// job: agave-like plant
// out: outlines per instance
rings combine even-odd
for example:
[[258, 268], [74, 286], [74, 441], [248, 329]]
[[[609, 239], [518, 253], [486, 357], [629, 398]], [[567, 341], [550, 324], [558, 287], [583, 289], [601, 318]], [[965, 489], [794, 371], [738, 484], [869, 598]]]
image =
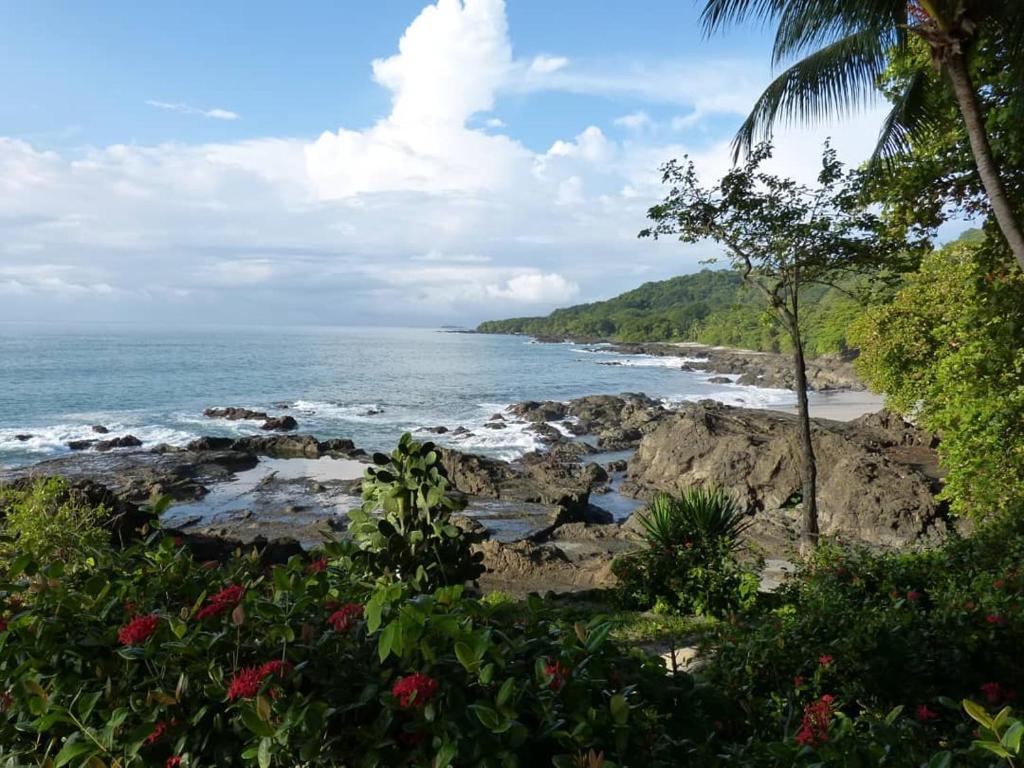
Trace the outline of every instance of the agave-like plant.
[[730, 550], [738, 549], [740, 536], [749, 528], [751, 522], [745, 510], [734, 497], [723, 490], [694, 487], [686, 490], [677, 498], [664, 493], [655, 498], [648, 512], [639, 516], [650, 546], [670, 547], [682, 544], [715, 543], [726, 546]]

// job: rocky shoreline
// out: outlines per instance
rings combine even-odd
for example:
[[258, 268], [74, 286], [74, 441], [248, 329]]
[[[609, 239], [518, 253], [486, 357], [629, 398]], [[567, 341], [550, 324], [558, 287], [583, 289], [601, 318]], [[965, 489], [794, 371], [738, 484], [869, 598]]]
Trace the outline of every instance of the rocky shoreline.
[[[485, 585], [518, 591], [569, 590], [609, 585], [611, 558], [639, 545], [638, 527], [632, 513], [658, 492], [675, 492], [692, 485], [720, 486], [745, 502], [753, 519], [749, 544], [758, 555], [785, 559], [795, 550], [800, 516], [799, 459], [795, 416], [779, 412], [733, 407], [710, 401], [669, 406], [641, 394], [587, 396], [565, 402], [523, 401], [493, 416], [493, 424], [524, 423], [544, 440], [545, 448], [510, 462], [440, 446], [442, 461], [466, 506], [460, 524], [476, 533], [488, 570]], [[202, 437], [181, 448], [166, 446], [83, 452], [0, 473], [0, 483], [21, 483], [36, 477], [62, 475], [94, 496], [105, 498], [130, 519], [155, 494], [168, 494], [176, 503], [165, 516], [165, 524], [207, 554], [253, 545], [281, 558], [345, 533], [345, 511], [360, 503], [360, 482], [367, 455], [348, 439], [319, 440], [309, 434], [270, 434], [239, 438]], [[874, 546], [913, 547], [942, 538], [949, 528], [945, 506], [935, 499], [941, 484], [933, 438], [893, 415], [882, 412], [848, 422], [814, 419], [814, 434], [819, 455], [822, 533]], [[422, 427], [416, 436], [423, 441], [448, 432], [444, 427]]]

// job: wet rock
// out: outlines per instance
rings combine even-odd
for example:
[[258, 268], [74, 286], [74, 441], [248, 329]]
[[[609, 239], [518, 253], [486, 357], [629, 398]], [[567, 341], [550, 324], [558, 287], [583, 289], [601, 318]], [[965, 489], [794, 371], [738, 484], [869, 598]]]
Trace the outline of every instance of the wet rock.
[[468, 436], [474, 434], [466, 427], [459, 425], [449, 433], [453, 436]]
[[255, 420], [264, 421], [270, 418], [266, 412], [240, 407], [228, 407], [224, 408], [208, 408], [203, 411], [203, 415], [209, 418], [215, 418], [231, 420]]
[[363, 416], [371, 416], [380, 415], [385, 412], [383, 408], [370, 407], [361, 414]]
[[538, 423], [543, 423], [553, 421], [560, 421], [568, 415], [568, 404], [556, 401], [527, 401], [510, 406], [509, 412], [523, 420]]
[[503, 430], [507, 428], [507, 425], [502, 421], [492, 421], [484, 424], [484, 428], [495, 430]]
[[542, 438], [545, 442], [552, 443], [562, 441], [566, 439], [565, 435], [557, 429], [549, 424], [540, 422], [541, 423], [531, 423], [526, 429]]
[[[683, 406], [678, 413], [661, 421], [641, 442], [629, 464], [623, 492], [646, 498], [660, 491], [677, 493], [691, 486], [719, 487], [727, 490], [760, 515], [778, 520], [787, 516], [801, 490], [801, 466], [797, 416], [778, 412], [738, 408], [706, 401]], [[900, 547], [941, 537], [946, 531], [945, 506], [934, 498], [942, 483], [919, 454], [933, 450], [918, 444], [915, 461], [908, 460], [904, 441], [928, 443], [930, 436], [912, 436], [913, 428], [886, 415], [849, 422], [813, 419], [813, 437], [817, 458], [820, 526], [822, 533], [874, 544]]]
[[416, 431], [422, 432], [442, 435], [448, 433], [449, 429], [444, 426], [438, 426], [434, 427], [422, 427]]
[[74, 440], [70, 441], [66, 444], [69, 449], [73, 451], [79, 451], [87, 449], [93, 445], [96, 441], [91, 439], [82, 439], [80, 440]]
[[261, 425], [261, 430], [272, 431], [291, 431], [297, 429], [298, 424], [294, 417], [288, 415], [269, 418]]
[[94, 433], [101, 434], [108, 434], [109, 430], [106, 426], [100, 425], [93, 425], [91, 428]]
[[94, 447], [96, 451], [105, 452], [115, 449], [135, 447], [139, 447], [143, 444], [141, 440], [133, 435], [129, 434], [121, 437], [95, 442]]
[[15, 440], [20, 442], [24, 442], [33, 438], [33, 435], [24, 433], [14, 435]]
[[723, 376], [713, 376], [708, 379], [707, 382], [713, 384], [733, 384], [733, 379]]

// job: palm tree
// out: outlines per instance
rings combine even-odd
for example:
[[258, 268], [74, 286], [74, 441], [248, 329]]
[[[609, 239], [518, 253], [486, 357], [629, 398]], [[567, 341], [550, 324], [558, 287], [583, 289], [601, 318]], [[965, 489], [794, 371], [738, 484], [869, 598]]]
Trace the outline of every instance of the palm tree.
[[[785, 70], [765, 89], [734, 140], [736, 153], [747, 152], [759, 140], [770, 136], [772, 125], [780, 119], [814, 119], [848, 110], [865, 102], [872, 95], [893, 51], [904, 51], [914, 36], [928, 44], [934, 65], [944, 74], [959, 108], [976, 166], [996, 221], [1018, 263], [1024, 268], [1024, 229], [1006, 191], [1004, 180], [989, 140], [977, 90], [970, 73], [970, 58], [981, 36], [997, 40], [1018, 83], [1024, 84], [1024, 8], [1019, 0], [789, 0], [706, 0], [702, 18], [708, 34], [748, 17], [778, 23], [773, 50], [773, 66], [803, 56]], [[909, 141], [929, 127], [925, 95], [929, 78], [925, 68], [909, 77], [882, 127], [875, 158], [890, 157], [907, 148]]]

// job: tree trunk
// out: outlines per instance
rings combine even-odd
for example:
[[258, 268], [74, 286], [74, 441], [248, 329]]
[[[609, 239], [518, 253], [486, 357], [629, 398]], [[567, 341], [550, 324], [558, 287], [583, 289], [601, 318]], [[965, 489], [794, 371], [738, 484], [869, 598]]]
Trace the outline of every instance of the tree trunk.
[[798, 401], [800, 438], [802, 457], [802, 484], [803, 524], [801, 539], [801, 550], [805, 555], [817, 547], [819, 536], [818, 513], [816, 491], [816, 460], [812, 440], [807, 391], [806, 367], [797, 313], [793, 313], [787, 320], [787, 328], [794, 346], [794, 368]]
[[964, 120], [967, 134], [980, 176], [998, 225], [1019, 265], [1024, 269], [1024, 232], [1006, 192], [999, 169], [993, 154], [975, 90], [972, 84], [965, 57], [962, 53], [954, 53], [946, 59], [945, 64], [960, 111]]

